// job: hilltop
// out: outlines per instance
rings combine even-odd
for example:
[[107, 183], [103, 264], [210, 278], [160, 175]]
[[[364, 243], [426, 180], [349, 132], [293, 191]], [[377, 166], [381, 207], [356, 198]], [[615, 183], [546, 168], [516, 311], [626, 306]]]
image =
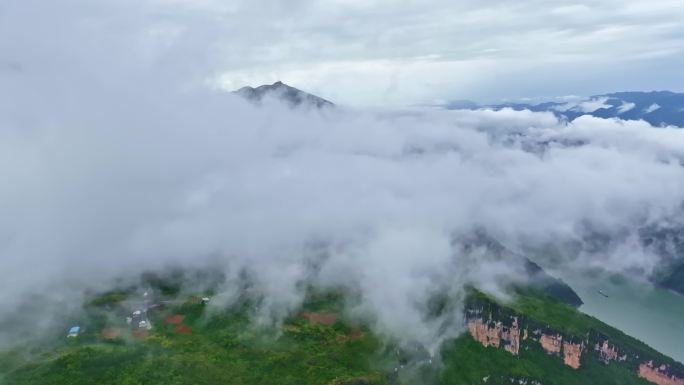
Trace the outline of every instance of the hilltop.
[[291, 107], [298, 107], [302, 106], [319, 108], [334, 107], [333, 103], [325, 99], [290, 86], [280, 81], [268, 85], [262, 85], [255, 88], [247, 86], [233, 92], [255, 103], [261, 103], [264, 99], [271, 98], [283, 101]]

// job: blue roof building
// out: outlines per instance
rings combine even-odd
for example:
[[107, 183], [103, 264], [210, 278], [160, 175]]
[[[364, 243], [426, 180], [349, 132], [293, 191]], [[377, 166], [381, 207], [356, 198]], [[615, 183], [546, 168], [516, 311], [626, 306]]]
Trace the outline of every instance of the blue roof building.
[[77, 337], [80, 332], [80, 326], [74, 326], [69, 329], [69, 331], [67, 337]]

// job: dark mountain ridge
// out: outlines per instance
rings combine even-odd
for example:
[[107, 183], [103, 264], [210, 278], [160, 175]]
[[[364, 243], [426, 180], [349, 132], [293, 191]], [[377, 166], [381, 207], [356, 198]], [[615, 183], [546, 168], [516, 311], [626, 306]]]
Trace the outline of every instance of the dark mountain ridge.
[[669, 91], [654, 91], [650, 92], [619, 92], [597, 95], [571, 102], [515, 103], [507, 103], [487, 105], [479, 105], [473, 102], [465, 101], [457, 101], [444, 105], [448, 109], [491, 109], [498, 110], [506, 108], [517, 110], [529, 110], [535, 112], [551, 112], [563, 119], [571, 121], [581, 116], [588, 115], [603, 118], [617, 118], [625, 120], [643, 120], [655, 126], [671, 126], [684, 127], [684, 93], [677, 93]]
[[576, 308], [582, 306], [583, 302], [580, 296], [567, 284], [562, 280], [552, 276], [546, 272], [543, 268], [526, 256], [514, 252], [489, 235], [483, 230], [478, 230], [466, 236], [456, 240], [461, 243], [464, 252], [470, 253], [479, 248], [486, 251], [487, 255], [490, 260], [501, 261], [505, 261], [511, 265], [513, 270], [515, 265], [520, 267], [519, 273], [523, 275], [526, 279], [525, 285], [540, 291], [556, 300]]
[[318, 108], [333, 107], [333, 103], [325, 99], [290, 86], [280, 81], [278, 81], [270, 85], [262, 85], [255, 88], [247, 86], [233, 92], [255, 103], [261, 103], [264, 99], [269, 98], [280, 100], [284, 102], [292, 108], [301, 106]]

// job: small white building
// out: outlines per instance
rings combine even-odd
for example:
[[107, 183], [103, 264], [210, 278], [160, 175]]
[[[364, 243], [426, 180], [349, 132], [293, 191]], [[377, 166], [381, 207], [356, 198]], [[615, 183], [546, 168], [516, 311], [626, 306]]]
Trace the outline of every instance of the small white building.
[[74, 326], [70, 328], [68, 334], [67, 333], [67, 338], [72, 338], [76, 337], [80, 334], [81, 330], [80, 326]]

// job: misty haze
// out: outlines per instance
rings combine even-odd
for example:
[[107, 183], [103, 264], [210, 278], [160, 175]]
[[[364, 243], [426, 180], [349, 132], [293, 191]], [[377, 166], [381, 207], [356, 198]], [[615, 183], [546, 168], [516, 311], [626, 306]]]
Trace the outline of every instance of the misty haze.
[[678, 1], [537, 1], [476, 3], [471, 1], [199, 0], [5, 0], [0, 6], [0, 385], [133, 384], [281, 384], [376, 385], [387, 384], [684, 385], [684, 92], [684, 27], [684, 4]]

